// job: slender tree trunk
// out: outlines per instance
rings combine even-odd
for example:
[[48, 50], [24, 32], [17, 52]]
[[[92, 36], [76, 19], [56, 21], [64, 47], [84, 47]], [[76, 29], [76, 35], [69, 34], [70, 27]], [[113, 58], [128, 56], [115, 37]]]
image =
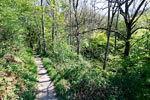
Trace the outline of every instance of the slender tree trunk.
[[[126, 29], [127, 35], [125, 43], [124, 58], [128, 57], [130, 53], [130, 40], [133, 33], [132, 34], [133, 27], [131, 26], [136, 26], [136, 24], [135, 24], [144, 13], [146, 10], [148, 3], [148, 1], [146, 0], [139, 0], [139, 4], [137, 4], [136, 8], [135, 5], [137, 1], [138, 0], [125, 0], [124, 4], [126, 5], [121, 5], [120, 2], [116, 2], [118, 3], [118, 7], [120, 11], [120, 13], [123, 17], [126, 25]], [[135, 11], [130, 11], [131, 6], [133, 6], [133, 10]]]
[[78, 21], [77, 22], [77, 26], [76, 33], [77, 45], [77, 55], [81, 54], [80, 53], [80, 36], [79, 32]]
[[[149, 52], [148, 54], [150, 59], [150, 41], [149, 43], [150, 39], [150, 34], [148, 34], [147, 37], [147, 48]], [[150, 29], [149, 30], [150, 32]]]
[[116, 56], [117, 43], [117, 33], [115, 33], [115, 41], [114, 45], [115, 43], [114, 50], [114, 56]]
[[80, 36], [78, 34], [77, 39], [77, 55], [81, 54], [80, 53]]
[[131, 25], [129, 24], [127, 24], [127, 38], [125, 44], [124, 57], [125, 57], [129, 56], [130, 50], [130, 43], [131, 33], [132, 35], [131, 30]]
[[71, 12], [71, 0], [69, 0], [69, 2], [70, 8], [69, 6], [70, 10], [70, 20], [69, 18], [70, 22], [70, 45], [72, 45], [72, 25], [71, 14], [72, 10]]
[[77, 55], [81, 54], [80, 53], [80, 36], [79, 31], [78, 20], [76, 18], [77, 29], [76, 30], [76, 34], [77, 46]]
[[42, 13], [42, 20], [41, 18], [42, 24], [42, 28], [43, 36], [42, 34], [43, 38], [43, 54], [46, 55], [46, 50], [45, 37], [45, 32], [44, 19], [44, 13], [43, 0], [41, 0]]
[[78, 15], [78, 11], [77, 13], [78, 8], [79, 0], [77, 0], [75, 3], [75, 0], [73, 0], [73, 6], [75, 13], [74, 14], [76, 26], [76, 31], [75, 35], [77, 40], [77, 53], [78, 57], [80, 53], [80, 39], [79, 28]]
[[37, 26], [38, 36], [38, 51], [42, 51], [41, 48], [41, 30], [39, 25], [38, 22], [36, 10], [36, 0], [34, 0], [35, 6], [35, 21]]
[[148, 19], [148, 16], [146, 16], [147, 22], [149, 29], [147, 31], [147, 35], [146, 48], [148, 51], [149, 59], [150, 57], [150, 33], [149, 35], [150, 29], [150, 22], [149, 24], [150, 19]]
[[[52, 28], [52, 42], [54, 42], [54, 38], [55, 30], [55, 26], [53, 25], [55, 25], [53, 21]], [[54, 18], [53, 16], [53, 20], [54, 22]]]
[[126, 43], [125, 42], [125, 46], [124, 57], [130, 56], [129, 55], [130, 47], [130, 43], [128, 39]]
[[[147, 37], [147, 45], [149, 53], [148, 52], [149, 55], [149, 59], [150, 57], [150, 34], [148, 34]], [[149, 31], [150, 33], [150, 28]]]
[[53, 20], [52, 27], [52, 42], [54, 42], [54, 40], [55, 36], [54, 38], [55, 30], [55, 0], [53, 2], [54, 5], [52, 11], [52, 16]]
[[[115, 32], [115, 40], [114, 45], [115, 43], [114, 50], [114, 56], [116, 56], [117, 43], [117, 35], [118, 37], [117, 32]], [[119, 14], [119, 9], [118, 12], [116, 22], [115, 30], [117, 31], [118, 30], [118, 26]]]
[[31, 32], [30, 31], [29, 29], [29, 33], [30, 43], [30, 48], [34, 49], [33, 48], [33, 42], [32, 37], [33, 37]]
[[[109, 52], [110, 39], [110, 31], [108, 31], [107, 40], [106, 50], [105, 54], [104, 63], [103, 69], [106, 69], [107, 59]], [[108, 30], [110, 30], [110, 25], [109, 28]]]
[[104, 63], [103, 69], [106, 69], [107, 59], [107, 58], [109, 51], [109, 47], [110, 35], [111, 31], [110, 33], [111, 29], [110, 20], [110, 1], [108, 0], [108, 24], [107, 28], [108, 26], [107, 33], [107, 41], [106, 50], [105, 54]]

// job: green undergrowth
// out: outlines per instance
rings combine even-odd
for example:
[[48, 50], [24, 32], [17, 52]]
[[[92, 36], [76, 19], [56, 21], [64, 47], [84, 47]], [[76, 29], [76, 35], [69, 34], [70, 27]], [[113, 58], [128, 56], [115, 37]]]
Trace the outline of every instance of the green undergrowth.
[[7, 51], [3, 54], [4, 56], [0, 58], [0, 100], [34, 100], [36, 92], [37, 78], [37, 70], [36, 66], [34, 62], [34, 57], [32, 53], [32, 50], [28, 48], [16, 46], [18, 48], [13, 48], [15, 49], [14, 52], [11, 48], [11, 52], [7, 49], [6, 49]]
[[47, 56], [41, 56], [44, 65], [48, 71], [49, 74], [52, 80], [55, 84], [56, 91], [58, 96], [59, 100], [149, 100], [150, 98], [150, 66], [149, 49], [145, 50], [143, 46], [144, 43], [140, 42], [139, 43], [139, 44], [134, 46], [138, 46], [137, 49], [132, 48], [130, 52], [137, 52], [126, 58], [122, 59], [117, 59], [111, 62], [110, 66], [108, 66], [106, 70], [102, 70], [102, 63], [98, 61], [93, 59], [89, 60], [90, 59], [86, 60], [80, 55], [78, 58], [75, 52], [76, 51], [71, 50], [69, 45], [64, 44], [60, 44], [62, 43], [54, 44], [56, 45], [53, 50], [49, 51], [48, 52]]
[[[109, 75], [113, 75], [113, 73], [107, 71], [102, 69], [101, 63], [92, 62], [84, 60], [82, 56], [77, 57], [76, 53], [73, 52], [75, 51], [69, 50], [69, 49], [68, 45], [64, 45], [64, 47], [55, 49], [55, 51], [54, 52], [49, 54], [50, 55], [46, 57], [42, 56], [42, 60], [44, 65], [48, 71], [49, 74], [52, 80], [55, 84], [56, 91], [59, 99], [62, 100], [74, 100], [72, 99], [81, 100], [88, 100], [105, 99], [107, 94], [111, 93], [111, 88], [106, 90], [109, 86], [109, 79], [108, 81]], [[59, 46], [59, 45], [60, 44], [56, 45]]]
[[[48, 71], [50, 75], [52, 80], [54, 81], [56, 88], [57, 94], [60, 100], [64, 100], [68, 99], [72, 100], [74, 98], [82, 99], [85, 97], [81, 97], [85, 95], [87, 99], [87, 95], [88, 96], [86, 92], [89, 92], [89, 96], [94, 94], [90, 92], [90, 89], [99, 87], [104, 84], [106, 83], [104, 77], [101, 76], [103, 75], [98, 73], [102, 71], [101, 70], [97, 68], [89, 68], [91, 67], [88, 63], [83, 61], [83, 62], [78, 61], [73, 64], [69, 63], [61, 64], [59, 66], [58, 62], [54, 62], [51, 58], [43, 58], [42, 60], [44, 65]], [[103, 72], [104, 75], [108, 73]], [[94, 90], [91, 90], [92, 91], [94, 92]], [[81, 94], [82, 93], [84, 94]]]

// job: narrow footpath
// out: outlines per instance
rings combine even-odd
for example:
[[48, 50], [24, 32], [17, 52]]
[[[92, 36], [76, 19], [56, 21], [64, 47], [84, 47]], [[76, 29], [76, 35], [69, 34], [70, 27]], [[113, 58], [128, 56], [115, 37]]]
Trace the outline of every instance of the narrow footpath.
[[47, 71], [44, 67], [42, 62], [39, 56], [35, 53], [34, 52], [35, 58], [35, 62], [38, 68], [37, 67], [38, 71], [38, 90], [37, 91], [36, 100], [57, 100], [56, 96], [56, 92], [55, 91], [53, 82], [51, 81], [49, 76], [48, 75]]

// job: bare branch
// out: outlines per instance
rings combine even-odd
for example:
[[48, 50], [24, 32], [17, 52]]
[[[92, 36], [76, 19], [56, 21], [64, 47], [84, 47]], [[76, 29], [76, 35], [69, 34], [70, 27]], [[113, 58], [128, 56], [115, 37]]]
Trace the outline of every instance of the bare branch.
[[132, 23], [135, 19], [138, 14], [139, 11], [146, 0], [142, 0], [142, 1], [136, 10], [130, 22]]
[[133, 34], [137, 31], [141, 29], [143, 29], [150, 30], [150, 28], [148, 27], [140, 27], [136, 28], [136, 29], [132, 31], [132, 35]]

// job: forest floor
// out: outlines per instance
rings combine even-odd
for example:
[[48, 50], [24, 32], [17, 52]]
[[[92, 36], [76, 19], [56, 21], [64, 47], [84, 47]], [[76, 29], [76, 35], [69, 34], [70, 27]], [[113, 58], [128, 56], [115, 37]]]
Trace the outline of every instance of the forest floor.
[[49, 76], [48, 75], [47, 71], [44, 67], [42, 62], [39, 56], [35, 53], [34, 52], [35, 58], [35, 62], [38, 68], [37, 67], [38, 71], [38, 88], [37, 93], [36, 100], [57, 100], [56, 96], [56, 92], [55, 91], [53, 82], [51, 81]]

